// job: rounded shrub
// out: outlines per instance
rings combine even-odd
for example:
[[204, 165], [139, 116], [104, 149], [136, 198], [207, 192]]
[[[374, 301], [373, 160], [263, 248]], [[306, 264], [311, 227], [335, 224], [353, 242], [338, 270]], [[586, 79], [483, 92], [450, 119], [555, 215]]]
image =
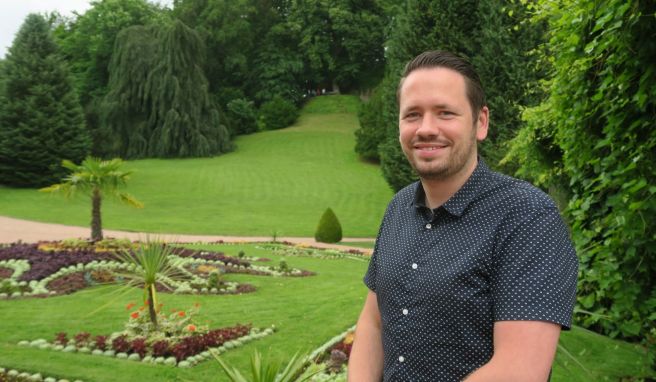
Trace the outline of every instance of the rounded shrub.
[[337, 217], [331, 208], [327, 208], [321, 217], [315, 235], [315, 240], [318, 242], [330, 243], [334, 243], [338, 242], [342, 240], [342, 230], [341, 225]]
[[280, 129], [288, 126], [294, 123], [299, 115], [299, 111], [294, 103], [279, 96], [276, 96], [271, 100], [261, 105], [259, 112], [260, 114], [260, 122], [264, 130], [271, 130]]
[[253, 103], [253, 102], [243, 98], [239, 98], [230, 101], [227, 105], [227, 117], [230, 121], [231, 131], [232, 136], [236, 135], [249, 134], [257, 131], [257, 112]]

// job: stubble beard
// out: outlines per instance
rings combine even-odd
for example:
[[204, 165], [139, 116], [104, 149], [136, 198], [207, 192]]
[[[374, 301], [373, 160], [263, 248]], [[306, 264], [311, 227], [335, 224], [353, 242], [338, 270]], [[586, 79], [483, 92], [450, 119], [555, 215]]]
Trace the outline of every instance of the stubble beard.
[[453, 145], [449, 146], [451, 151], [450, 155], [446, 158], [440, 160], [429, 162], [424, 161], [420, 163], [412, 157], [412, 153], [404, 153], [414, 170], [421, 179], [428, 180], [440, 181], [448, 179], [460, 172], [466, 167], [471, 157], [475, 156], [476, 146], [476, 130], [475, 125], [468, 140], [459, 147]]

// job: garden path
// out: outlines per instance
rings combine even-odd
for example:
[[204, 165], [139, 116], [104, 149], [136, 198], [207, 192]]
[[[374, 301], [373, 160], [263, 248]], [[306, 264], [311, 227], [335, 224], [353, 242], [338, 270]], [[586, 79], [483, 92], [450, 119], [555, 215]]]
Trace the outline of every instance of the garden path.
[[[50, 241], [74, 238], [84, 238], [89, 237], [90, 229], [86, 227], [71, 226], [59, 224], [37, 222], [13, 218], [0, 215], [0, 243], [10, 243], [20, 241], [28, 243], [34, 243], [40, 241]], [[271, 241], [272, 237], [252, 236], [228, 236], [206, 235], [170, 234], [152, 233], [151, 236], [165, 241], [186, 242], [215, 242], [221, 240], [227, 242], [266, 242]], [[278, 237], [277, 240], [324, 248], [332, 248], [345, 250], [356, 249], [370, 254], [373, 250], [364, 248], [335, 244], [319, 243], [309, 237]], [[110, 230], [103, 230], [104, 237], [125, 238], [132, 240], [143, 240], [150, 234], [146, 233]], [[357, 242], [372, 241], [372, 238], [344, 238], [343, 242]]]

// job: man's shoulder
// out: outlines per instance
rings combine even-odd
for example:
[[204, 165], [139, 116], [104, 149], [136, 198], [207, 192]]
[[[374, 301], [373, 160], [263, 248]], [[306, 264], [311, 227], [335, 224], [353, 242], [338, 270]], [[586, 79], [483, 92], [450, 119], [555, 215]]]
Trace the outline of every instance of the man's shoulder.
[[549, 195], [537, 187], [526, 181], [519, 179], [497, 172], [491, 172], [489, 186], [482, 196], [486, 198], [493, 198], [498, 202], [511, 208], [520, 210], [553, 209], [557, 209], [555, 202]]

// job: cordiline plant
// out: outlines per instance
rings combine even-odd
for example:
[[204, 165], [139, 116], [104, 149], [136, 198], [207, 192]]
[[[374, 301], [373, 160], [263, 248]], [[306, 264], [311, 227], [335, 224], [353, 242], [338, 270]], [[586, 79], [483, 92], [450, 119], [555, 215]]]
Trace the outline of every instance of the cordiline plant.
[[138, 245], [136, 249], [121, 251], [116, 253], [118, 260], [128, 265], [127, 269], [116, 273], [123, 278], [126, 287], [134, 287], [143, 286], [144, 293], [143, 294], [144, 303], [148, 308], [150, 320], [153, 325], [155, 330], [158, 330], [157, 311], [159, 306], [157, 300], [156, 285], [159, 284], [168, 287], [165, 281], [184, 278], [184, 274], [180, 269], [176, 261], [172, 260], [172, 247], [168, 246], [164, 243], [157, 240], [153, 241], [148, 240]]
[[282, 370], [282, 364], [278, 362], [270, 360], [262, 360], [260, 353], [256, 350], [251, 357], [251, 370], [252, 378], [248, 379], [243, 376], [239, 370], [228, 365], [214, 353], [212, 353], [219, 363], [231, 382], [302, 382], [307, 381], [314, 375], [305, 376], [297, 380], [302, 372], [307, 362], [307, 357], [300, 356], [297, 352], [292, 358], [286, 366]]

